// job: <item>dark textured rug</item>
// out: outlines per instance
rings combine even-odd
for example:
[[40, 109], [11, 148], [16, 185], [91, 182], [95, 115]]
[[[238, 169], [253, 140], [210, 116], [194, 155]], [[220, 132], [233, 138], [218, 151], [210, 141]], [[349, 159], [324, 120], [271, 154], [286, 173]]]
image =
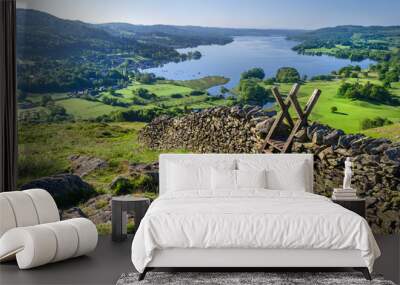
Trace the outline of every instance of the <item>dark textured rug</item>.
[[361, 284], [376, 285], [396, 285], [393, 282], [385, 280], [380, 276], [374, 276], [372, 281], [366, 280], [361, 273], [355, 272], [321, 272], [317, 273], [307, 272], [264, 272], [205, 272], [148, 272], [144, 280], [138, 282], [138, 273], [133, 273], [123, 274], [117, 282], [117, 285], [138, 285], [155, 284], [160, 285], [169, 284], [174, 285], [197, 284], [228, 285], [266, 284], [267, 285], [296, 285], [300, 284], [333, 285], [357, 285]]

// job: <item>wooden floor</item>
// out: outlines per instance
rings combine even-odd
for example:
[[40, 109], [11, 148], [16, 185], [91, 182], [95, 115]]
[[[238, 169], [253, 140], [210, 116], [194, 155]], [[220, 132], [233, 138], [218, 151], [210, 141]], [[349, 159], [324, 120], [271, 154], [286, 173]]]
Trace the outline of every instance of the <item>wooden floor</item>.
[[[99, 284], [97, 285], [107, 284], [114, 285], [122, 273], [135, 271], [130, 258], [132, 237], [125, 241], [120, 243], [112, 242], [110, 236], [101, 236], [96, 250], [89, 255], [29, 270], [19, 270], [15, 262], [4, 263], [0, 265], [0, 285], [28, 284], [36, 285], [53, 284]], [[383, 274], [385, 278], [400, 284], [400, 235], [395, 236], [377, 236], [376, 238], [382, 253], [382, 257], [377, 260], [375, 266], [375, 272]]]

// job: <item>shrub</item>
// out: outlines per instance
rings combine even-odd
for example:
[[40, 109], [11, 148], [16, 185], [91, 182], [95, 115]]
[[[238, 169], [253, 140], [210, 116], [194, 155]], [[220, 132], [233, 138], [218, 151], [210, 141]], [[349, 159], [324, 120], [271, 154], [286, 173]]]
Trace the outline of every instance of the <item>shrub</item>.
[[96, 201], [95, 204], [95, 208], [97, 209], [101, 209], [108, 205], [108, 201], [104, 199], [100, 199]]
[[148, 90], [144, 88], [139, 88], [137, 89], [132, 91], [132, 94], [137, 96], [143, 99], [148, 100], [153, 100], [158, 97], [156, 95], [152, 93]]
[[275, 77], [270, 77], [272, 78], [268, 78], [264, 80], [264, 83], [267, 85], [273, 85], [275, 83], [276, 79]]
[[391, 95], [389, 91], [385, 87], [378, 85], [372, 84], [368, 82], [364, 85], [357, 83], [353, 83], [355, 84], [345, 82], [340, 86], [338, 90], [337, 95], [342, 97], [346, 97], [350, 99], [372, 101], [380, 103], [391, 104], [397, 104], [398, 100]]
[[139, 73], [135, 75], [135, 79], [139, 82], [143, 84], [151, 84], [155, 82], [156, 81], [156, 77], [155, 74], [151, 73]]
[[253, 68], [249, 70], [242, 73], [241, 75], [241, 79], [249, 79], [253, 78], [260, 79], [262, 80], [265, 76], [265, 73], [263, 69], [261, 68]]
[[100, 223], [102, 224], [97, 224], [96, 227], [99, 235], [106, 235], [111, 234], [111, 223]]
[[128, 178], [122, 177], [117, 177], [115, 181], [112, 182], [111, 189], [112, 190], [114, 195], [124, 195], [132, 193], [134, 189], [134, 185], [132, 183]]
[[334, 113], [338, 111], [338, 108], [336, 106], [332, 106], [331, 108], [331, 112]]
[[311, 81], [315, 81], [319, 80], [324, 81], [332, 81], [335, 77], [332, 75], [318, 75], [313, 77], [312, 76]]
[[198, 90], [194, 90], [190, 92], [190, 95], [193, 96], [197, 96], [204, 95], [204, 91]]
[[296, 83], [300, 81], [300, 75], [298, 71], [294, 68], [290, 67], [281, 67], [283, 68], [279, 68], [277, 72], [276, 77], [277, 82], [284, 83]]
[[252, 79], [241, 79], [239, 85], [239, 90], [240, 94], [239, 94], [238, 98], [242, 103], [247, 104], [262, 105], [266, 103], [264, 102], [267, 102], [269, 95], [269, 89], [268, 91], [259, 85], [258, 82]]
[[365, 130], [366, 129], [376, 128], [379, 127], [392, 124], [394, 123], [386, 118], [378, 117], [377, 117], [373, 119], [371, 119], [367, 118], [361, 121], [361, 129]]
[[132, 185], [135, 192], [136, 192], [139, 190], [141, 192], [156, 192], [157, 186], [157, 182], [148, 175], [144, 174], [141, 174], [132, 180]]
[[132, 221], [128, 221], [127, 226], [127, 233], [129, 234], [133, 234], [135, 231], [135, 223]]

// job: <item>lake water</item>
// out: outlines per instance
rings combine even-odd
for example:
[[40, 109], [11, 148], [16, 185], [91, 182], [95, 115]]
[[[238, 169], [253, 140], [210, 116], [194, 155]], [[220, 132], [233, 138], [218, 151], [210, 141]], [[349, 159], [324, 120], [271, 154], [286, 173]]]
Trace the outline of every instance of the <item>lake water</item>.
[[[145, 71], [154, 73], [158, 76], [162, 76], [168, 79], [179, 80], [184, 80], [195, 79], [207, 76], [216, 75], [224, 76], [230, 78], [230, 82], [224, 86], [231, 88], [237, 85], [240, 79], [240, 74], [244, 71], [254, 67], [260, 67], [264, 69], [267, 77], [275, 76], [277, 70], [281, 67], [287, 66], [296, 68], [302, 76], [306, 74], [309, 78], [316, 75], [327, 74], [333, 71], [350, 64], [357, 64], [364, 68], [375, 62], [371, 60], [365, 60], [361, 62], [352, 62], [347, 59], [340, 59], [329, 56], [318, 56], [300, 55], [291, 49], [299, 42], [287, 40], [285, 37], [253, 37], [235, 37], [233, 42], [224, 46], [218, 45], [199, 46], [195, 48], [179, 49], [178, 52], [186, 52], [196, 50], [202, 52], [202, 58], [198, 60], [194, 60], [176, 63], [168, 63], [161, 67], [148, 69]], [[219, 94], [220, 86], [209, 89], [211, 94]]]

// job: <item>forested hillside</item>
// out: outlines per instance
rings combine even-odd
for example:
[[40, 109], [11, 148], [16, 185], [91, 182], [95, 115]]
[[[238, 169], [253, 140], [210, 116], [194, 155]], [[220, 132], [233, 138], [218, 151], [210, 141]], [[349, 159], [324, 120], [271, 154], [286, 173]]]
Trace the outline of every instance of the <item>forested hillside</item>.
[[332, 55], [343, 58], [349, 58], [355, 61], [359, 61], [368, 58], [374, 59], [379, 61], [383, 60], [387, 61], [394, 57], [399, 57], [400, 37], [400, 26], [372, 26], [368, 27], [360, 26], [340, 26], [334, 27], [324, 28], [309, 32], [295, 35], [289, 38], [303, 42], [294, 48], [298, 52], [309, 54], [325, 54]]

